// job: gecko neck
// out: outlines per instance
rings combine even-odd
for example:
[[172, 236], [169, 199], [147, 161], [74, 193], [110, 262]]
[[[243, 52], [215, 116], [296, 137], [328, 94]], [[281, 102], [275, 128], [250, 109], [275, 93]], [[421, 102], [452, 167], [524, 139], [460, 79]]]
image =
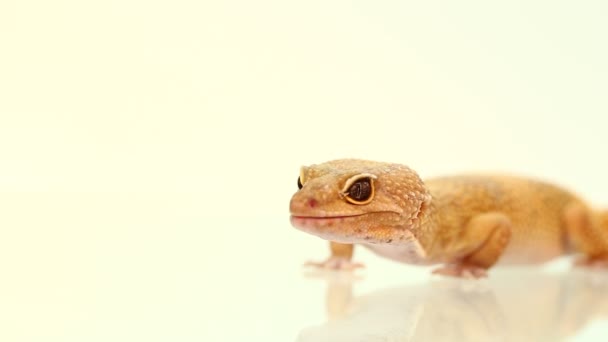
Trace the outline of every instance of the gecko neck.
[[400, 242], [393, 244], [389, 243], [371, 244], [362, 244], [376, 253], [399, 262], [403, 262], [411, 264], [427, 265], [438, 262], [438, 258], [433, 251], [434, 240], [432, 239], [436, 231], [435, 216], [435, 207], [430, 201], [425, 203], [416, 214], [414, 218], [408, 217], [400, 228], [393, 232], [399, 237]]
[[434, 237], [435, 237], [438, 229], [437, 218], [438, 220], [435, 198], [431, 195], [431, 200], [429, 204], [422, 207], [422, 209], [418, 219], [409, 229], [419, 242], [423, 248], [427, 251], [431, 249], [435, 241]]

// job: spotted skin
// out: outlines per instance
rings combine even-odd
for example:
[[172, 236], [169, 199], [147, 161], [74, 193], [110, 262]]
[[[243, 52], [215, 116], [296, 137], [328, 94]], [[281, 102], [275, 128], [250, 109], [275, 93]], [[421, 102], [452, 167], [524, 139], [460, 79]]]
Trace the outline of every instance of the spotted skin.
[[[424, 265], [441, 264], [435, 273], [451, 276], [474, 277], [485, 276], [487, 270], [496, 264], [530, 264], [544, 262], [563, 255], [576, 253], [580, 254], [579, 264], [594, 266], [608, 264], [608, 212], [595, 211], [573, 193], [554, 185], [536, 180], [512, 176], [490, 175], [466, 175], [422, 180], [415, 171], [404, 165], [353, 159], [342, 159], [314, 165], [302, 167], [298, 181], [303, 186], [293, 196], [290, 202], [291, 222], [296, 228], [330, 241], [332, 254], [326, 262], [316, 263], [319, 267], [340, 268], [353, 268], [352, 257], [353, 244], [363, 245], [380, 255], [396, 261]], [[358, 203], [351, 198], [352, 185], [358, 181], [371, 183], [373, 190], [364, 203]]]

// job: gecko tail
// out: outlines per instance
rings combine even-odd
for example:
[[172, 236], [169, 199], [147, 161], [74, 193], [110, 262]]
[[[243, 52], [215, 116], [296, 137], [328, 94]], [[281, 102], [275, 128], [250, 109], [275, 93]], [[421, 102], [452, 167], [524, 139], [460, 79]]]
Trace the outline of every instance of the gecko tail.
[[600, 249], [599, 253], [604, 255], [608, 255], [608, 210], [595, 210], [595, 219], [593, 222], [593, 230], [595, 231], [594, 238], [596, 239], [595, 243]]
[[603, 255], [608, 256], [608, 210], [602, 210], [597, 213], [597, 223], [598, 237], [601, 241]]
[[598, 213], [598, 223], [599, 227], [603, 232], [603, 236], [607, 238], [608, 240], [608, 210], [603, 210]]

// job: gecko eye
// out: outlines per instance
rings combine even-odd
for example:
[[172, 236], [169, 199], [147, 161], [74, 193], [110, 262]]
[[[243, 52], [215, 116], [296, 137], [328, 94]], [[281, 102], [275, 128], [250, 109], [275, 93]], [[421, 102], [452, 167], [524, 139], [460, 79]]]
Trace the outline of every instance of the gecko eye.
[[347, 201], [351, 203], [360, 205], [369, 203], [373, 199], [374, 187], [373, 189], [372, 179], [368, 177], [364, 177], [366, 178], [361, 178], [352, 183], [348, 189], [346, 196]]
[[298, 188], [301, 189], [302, 189], [303, 185], [302, 185], [300, 177], [298, 177], [297, 184], [298, 184]]

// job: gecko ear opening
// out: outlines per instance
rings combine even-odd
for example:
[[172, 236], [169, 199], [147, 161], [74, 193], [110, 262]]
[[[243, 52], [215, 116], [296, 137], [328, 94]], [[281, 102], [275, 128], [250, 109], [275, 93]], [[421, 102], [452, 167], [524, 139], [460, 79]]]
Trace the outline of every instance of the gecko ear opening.
[[350, 203], [358, 205], [362, 205], [370, 203], [373, 199], [375, 194], [375, 190], [374, 181], [377, 177], [371, 174], [359, 174], [348, 179], [345, 184], [343, 189], [342, 194], [346, 200]]

